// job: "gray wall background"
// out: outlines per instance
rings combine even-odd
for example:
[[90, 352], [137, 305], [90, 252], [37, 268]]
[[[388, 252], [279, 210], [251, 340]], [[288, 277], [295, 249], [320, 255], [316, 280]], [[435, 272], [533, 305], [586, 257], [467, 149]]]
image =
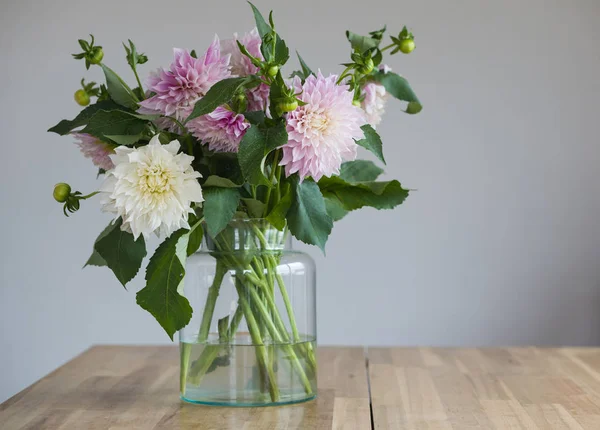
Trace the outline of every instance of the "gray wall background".
[[[311, 67], [338, 73], [348, 54], [345, 29], [365, 33], [386, 23], [395, 32], [406, 22], [416, 33], [417, 50], [410, 56], [394, 56], [387, 62], [408, 78], [426, 107], [419, 116], [405, 116], [392, 101], [379, 131], [384, 139], [388, 178], [400, 178], [405, 186], [418, 189], [397, 211], [366, 210], [352, 214], [337, 224], [329, 242], [327, 260], [310, 248], [319, 266], [318, 289], [319, 340], [323, 344], [421, 345], [598, 345], [600, 341], [600, 229], [597, 222], [600, 212], [598, 123], [600, 87], [600, 2], [594, 0], [426, 1], [371, 0], [366, 3], [314, 0], [287, 2], [255, 0], [263, 11], [274, 8], [277, 27], [292, 49], [298, 49]], [[126, 292], [106, 269], [81, 269], [96, 236], [108, 222], [93, 200], [71, 218], [65, 218], [51, 196], [53, 184], [64, 180], [89, 193], [98, 184], [90, 161], [82, 158], [70, 139], [45, 132], [60, 119], [74, 117], [78, 110], [71, 97], [85, 71], [82, 63], [71, 60], [70, 54], [79, 50], [76, 40], [92, 32], [105, 49], [105, 62], [131, 81], [120, 42], [130, 38], [151, 58], [142, 73], [170, 64], [173, 46], [204, 51], [216, 31], [223, 39], [254, 26], [250, 10], [243, 1], [191, 2], [93, 0], [40, 2], [2, 0], [0, 7], [0, 90], [2, 225], [0, 309], [0, 402], [95, 343], [161, 343], [169, 341], [150, 315], [135, 305], [135, 291], [143, 286], [139, 276]], [[85, 78], [102, 81], [100, 70], [91, 70]]]

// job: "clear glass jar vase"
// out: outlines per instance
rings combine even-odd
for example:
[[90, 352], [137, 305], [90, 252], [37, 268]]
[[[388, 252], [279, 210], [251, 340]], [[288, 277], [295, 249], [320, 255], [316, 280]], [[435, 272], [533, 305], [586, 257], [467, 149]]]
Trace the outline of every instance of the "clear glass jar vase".
[[194, 310], [190, 323], [180, 331], [181, 372], [180, 397], [187, 402], [214, 405], [243, 406], [262, 406], [295, 403], [310, 400], [316, 396], [316, 323], [315, 268], [313, 260], [306, 254], [291, 250], [291, 240], [287, 230], [279, 231], [263, 219], [247, 220], [233, 220], [216, 238], [206, 235], [201, 250], [187, 259], [183, 291]]

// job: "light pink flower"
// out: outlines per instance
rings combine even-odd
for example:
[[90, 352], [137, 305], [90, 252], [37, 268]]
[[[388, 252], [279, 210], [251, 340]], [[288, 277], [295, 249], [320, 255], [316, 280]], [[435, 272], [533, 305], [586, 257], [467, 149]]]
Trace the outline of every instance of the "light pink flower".
[[361, 104], [362, 109], [364, 110], [366, 114], [367, 122], [375, 128], [381, 121], [384, 113], [388, 97], [388, 94], [383, 85], [379, 83], [370, 81], [366, 83], [362, 88], [362, 92], [364, 96], [364, 99]]
[[[147, 83], [148, 87], [155, 95], [141, 102], [140, 113], [157, 113], [167, 116], [172, 116], [181, 121], [187, 118], [191, 112], [195, 103], [206, 94], [215, 83], [231, 76], [229, 62], [229, 55], [221, 55], [219, 37], [215, 35], [214, 40], [203, 56], [197, 59], [193, 58], [187, 50], [174, 48], [174, 61], [168, 70], [160, 69], [149, 76]], [[161, 123], [167, 124], [166, 120]]]
[[218, 152], [237, 152], [242, 138], [245, 133], [246, 129], [250, 127], [249, 123], [245, 122], [245, 117], [241, 114], [237, 114], [223, 107], [218, 107], [212, 113], [199, 117], [188, 122], [187, 127], [194, 136], [202, 141], [202, 144], [208, 144], [210, 150]]
[[[230, 54], [231, 73], [236, 76], [245, 76], [255, 74], [259, 71], [258, 67], [252, 64], [251, 60], [240, 51], [237, 41], [244, 45], [251, 55], [262, 60], [263, 56], [260, 50], [262, 41], [256, 27], [252, 31], [239, 38], [237, 32], [232, 39], [225, 40], [221, 42], [221, 49], [223, 54]], [[248, 102], [247, 111], [264, 110], [268, 103], [269, 91], [269, 85], [262, 84], [247, 92]]]
[[283, 146], [283, 157], [280, 164], [285, 166], [287, 176], [297, 172], [301, 179], [311, 175], [316, 182], [323, 176], [329, 176], [339, 173], [339, 169], [343, 161], [355, 160], [358, 148], [354, 140], [364, 138], [361, 126], [365, 124], [365, 115], [362, 109], [352, 104], [353, 96], [347, 85], [336, 85], [337, 76], [331, 75], [325, 79], [319, 70], [317, 77], [313, 75], [308, 77], [303, 86], [298, 76], [293, 79], [293, 86], [300, 99], [307, 104], [288, 114], [287, 119], [288, 143]]
[[115, 153], [114, 149], [115, 146], [102, 141], [91, 135], [82, 133], [74, 133], [73, 136], [79, 141], [74, 143], [79, 147], [84, 156], [91, 159], [94, 165], [107, 171], [113, 168], [115, 166], [109, 156]]

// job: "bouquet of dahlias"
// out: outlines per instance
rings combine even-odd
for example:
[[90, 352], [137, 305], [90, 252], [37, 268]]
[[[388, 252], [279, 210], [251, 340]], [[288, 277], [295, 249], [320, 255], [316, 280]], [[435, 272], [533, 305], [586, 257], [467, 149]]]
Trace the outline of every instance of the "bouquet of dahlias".
[[[146, 266], [146, 286], [137, 293], [137, 304], [152, 314], [170, 337], [189, 322], [193, 311], [182, 291], [186, 258], [198, 250], [205, 234], [217, 244], [227, 244], [226, 228], [233, 219], [261, 219], [263, 224], [291, 234], [300, 241], [324, 248], [334, 223], [349, 212], [366, 206], [378, 209], [391, 209], [402, 203], [409, 194], [398, 181], [375, 181], [383, 170], [371, 161], [356, 159], [359, 146], [365, 148], [385, 164], [380, 137], [375, 130], [390, 95], [401, 101], [405, 113], [417, 114], [422, 107], [406, 80], [383, 63], [384, 53], [410, 53], [414, 48], [414, 36], [405, 28], [385, 46], [381, 48], [386, 27], [363, 36], [347, 31], [351, 56], [340, 75], [327, 75], [310, 68], [298, 54], [298, 70], [284, 71], [290, 57], [288, 46], [276, 31], [271, 13], [267, 22], [252, 4], [257, 27], [243, 36], [221, 41], [217, 36], [203, 54], [176, 48], [171, 66], [152, 72], [143, 86], [137, 68], [149, 60], [131, 41], [124, 45], [127, 60], [137, 83], [132, 87], [103, 62], [103, 49], [93, 41], [79, 40], [82, 51], [73, 57], [102, 68], [106, 84], [85, 83], [75, 94], [76, 102], [86, 107], [73, 120], [63, 120], [48, 131], [73, 136], [85, 157], [89, 157], [105, 180], [97, 191], [84, 195], [64, 183], [56, 184], [53, 197], [64, 205], [65, 216], [79, 209], [81, 201], [98, 194], [103, 211], [113, 214], [115, 219], [99, 234], [86, 265], [107, 266], [124, 286], [137, 274], [146, 255], [146, 241], [153, 233], [163, 240]], [[274, 284], [257, 266], [269, 269], [278, 263], [271, 258], [257, 262], [249, 258], [222, 258], [220, 273], [232, 270], [240, 274], [239, 289]], [[262, 312], [273, 302], [274, 289], [263, 288], [259, 306], [242, 309], [238, 317], [267, 325], [267, 330], [257, 329], [255, 343], [261, 343], [261, 333], [285, 337], [292, 334], [272, 332], [278, 328]], [[290, 361], [302, 353], [310, 364], [315, 362], [313, 349], [289, 350]], [[199, 340], [206, 339], [209, 326], [200, 327]], [[208, 300], [204, 314], [212, 315], [213, 300]], [[259, 237], [263, 245], [266, 232], [257, 227]]]

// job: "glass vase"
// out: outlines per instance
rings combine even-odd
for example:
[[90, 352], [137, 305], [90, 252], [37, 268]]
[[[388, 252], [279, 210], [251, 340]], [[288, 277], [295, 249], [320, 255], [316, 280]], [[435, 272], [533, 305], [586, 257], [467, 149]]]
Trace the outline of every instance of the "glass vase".
[[190, 323], [180, 331], [181, 372], [180, 377], [180, 394], [182, 399], [188, 402], [212, 405], [241, 406], [262, 406], [288, 404], [306, 401], [315, 397], [317, 389], [315, 271], [314, 262], [307, 254], [291, 250], [291, 240], [286, 229], [279, 231], [264, 219], [234, 220], [214, 238], [207, 233], [201, 249], [187, 259], [184, 292], [194, 310]]

